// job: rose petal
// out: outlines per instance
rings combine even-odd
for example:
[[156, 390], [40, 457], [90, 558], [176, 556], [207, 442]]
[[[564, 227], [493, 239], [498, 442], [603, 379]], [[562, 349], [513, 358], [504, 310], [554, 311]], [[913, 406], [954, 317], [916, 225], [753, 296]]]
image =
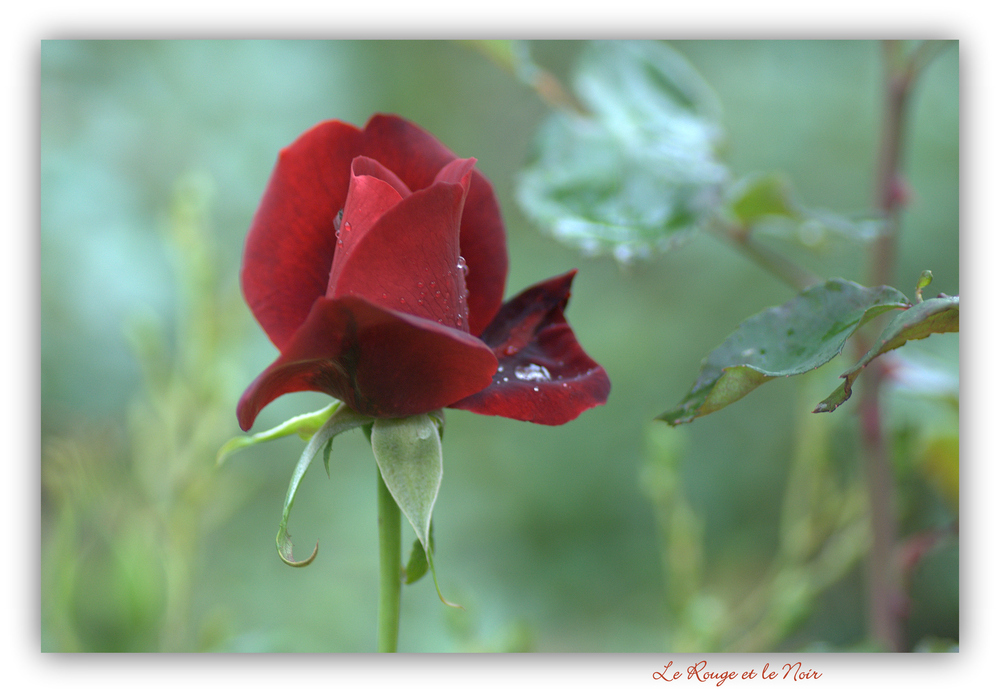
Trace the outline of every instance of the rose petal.
[[367, 157], [359, 156], [354, 159], [351, 166], [352, 174], [339, 228], [336, 233], [337, 248], [330, 271], [326, 295], [333, 298], [337, 280], [346, 260], [360, 239], [364, 237], [379, 218], [411, 193], [404, 183], [378, 162]]
[[316, 298], [323, 295], [326, 289], [336, 243], [332, 221], [344, 205], [348, 187], [351, 161], [359, 154], [363, 143], [363, 133], [353, 126], [336, 120], [318, 124], [281, 152], [247, 236], [241, 272], [241, 283], [244, 295], [253, 314], [274, 344], [281, 349], [307, 316]]
[[[491, 184], [478, 170], [474, 169], [461, 224], [460, 249], [469, 270], [465, 280], [468, 291], [469, 330], [477, 336], [491, 321], [502, 304], [508, 267], [505, 231], [498, 203]], [[411, 123], [396, 116], [379, 114], [372, 117], [364, 128], [364, 152], [394, 172], [414, 191], [430, 186], [443, 167], [457, 156], [430, 134]]]
[[[407, 197], [387, 211], [355, 241], [341, 264], [340, 253], [334, 265], [336, 277], [331, 296], [358, 296], [387, 309], [401, 311], [468, 332], [468, 313], [465, 297], [464, 274], [459, 267], [459, 228], [465, 196], [470, 179], [470, 162], [460, 183], [436, 183]], [[452, 169], [453, 174], [461, 173], [463, 166]]]
[[240, 399], [237, 410], [240, 426], [248, 431], [262, 407], [281, 395], [298, 391], [320, 391], [342, 400], [357, 412], [375, 417], [403, 417], [432, 411], [477, 392], [489, 384], [498, 362], [488, 346], [468, 334], [419, 318], [383, 309], [356, 297], [321, 298], [316, 302], [302, 326], [288, 342], [280, 357], [253, 382]]
[[449, 406], [486, 415], [497, 415], [540, 424], [559, 425], [574, 419], [584, 410], [605, 403], [610, 391], [610, 381], [604, 369], [584, 352], [563, 315], [570, 293], [570, 287], [576, 270], [529, 288], [503, 306], [481, 337], [494, 351], [500, 363], [491, 383], [487, 388]]

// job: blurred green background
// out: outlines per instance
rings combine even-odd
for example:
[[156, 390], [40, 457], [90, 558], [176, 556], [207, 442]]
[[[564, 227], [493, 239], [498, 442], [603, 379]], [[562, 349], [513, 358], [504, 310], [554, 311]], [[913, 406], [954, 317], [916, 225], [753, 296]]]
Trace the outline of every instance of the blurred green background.
[[[506, 219], [510, 257], [507, 295], [573, 267], [580, 268], [567, 314], [583, 347], [608, 370], [613, 385], [609, 403], [558, 429], [448, 410], [444, 480], [435, 510], [436, 563], [444, 596], [467, 607], [463, 613], [440, 604], [429, 579], [403, 589], [400, 651], [658, 651], [689, 648], [849, 649], [865, 643], [860, 541], [849, 541], [843, 565], [806, 591], [796, 567], [773, 573], [772, 557], [789, 539], [787, 491], [813, 443], [833, 480], [851, 481], [857, 473], [851, 403], [829, 416], [807, 412], [835, 386], [840, 361], [797, 381], [775, 380], [728, 409], [674, 431], [652, 420], [686, 393], [703, 358], [745, 317], [791, 298], [789, 289], [713, 237], [699, 236], [670, 254], [622, 268], [611, 258], [584, 258], [527, 223], [514, 201], [514, 178], [548, 109], [535, 93], [471, 46], [459, 42], [177, 41], [114, 42], [45, 41], [41, 47], [42, 650], [373, 651], [378, 583], [374, 460], [364, 436], [354, 431], [335, 440], [329, 477], [316, 465], [306, 475], [289, 526], [301, 553], [318, 538], [320, 555], [308, 569], [291, 569], [278, 560], [274, 540], [288, 479], [304, 443], [287, 439], [243, 451], [218, 470], [214, 452], [238, 431], [234, 408], [241, 391], [277, 354], [240, 299], [237, 279], [243, 239], [279, 150], [318, 121], [336, 118], [361, 126], [375, 112], [398, 113], [433, 133], [461, 157], [474, 156], [495, 187]], [[874, 42], [673, 42], [719, 93], [727, 135], [723, 157], [734, 172], [784, 171], [806, 204], [847, 214], [869, 211], [879, 112], [880, 49]], [[921, 270], [934, 270], [933, 293], [958, 294], [958, 50], [953, 46], [934, 61], [916, 90], [905, 158], [914, 199], [904, 216], [897, 286], [909, 296]], [[899, 467], [903, 532], [945, 527], [958, 513], [935, 472], [957, 463], [957, 408], [902, 392], [886, 396]], [[958, 638], [956, 538], [925, 555], [911, 578], [910, 646]], [[824, 274], [864, 282], [864, 246], [837, 237], [806, 245], [778, 229], [768, 241]], [[748, 642], [718, 634], [729, 608], [761, 586], [774, 624]], [[579, 43], [541, 42], [529, 45], [533, 60], [567, 83]], [[280, 398], [260, 415], [257, 432], [328, 401], [318, 393]], [[915, 351], [951, 366], [957, 384], [957, 334], [925, 340]]]

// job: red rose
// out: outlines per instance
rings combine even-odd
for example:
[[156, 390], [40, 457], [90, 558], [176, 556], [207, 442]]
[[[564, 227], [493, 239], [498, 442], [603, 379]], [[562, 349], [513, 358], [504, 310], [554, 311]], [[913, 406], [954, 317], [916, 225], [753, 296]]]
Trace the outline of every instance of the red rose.
[[546, 424], [561, 424], [606, 401], [611, 386], [605, 371], [582, 350], [563, 315], [574, 271], [535, 286], [502, 305], [507, 266], [505, 230], [490, 182], [473, 168], [475, 159], [458, 159], [430, 134], [396, 116], [376, 115], [362, 130], [336, 120], [318, 124], [282, 151], [247, 236], [241, 274], [242, 288], [250, 309], [281, 354], [247, 389], [236, 408], [240, 425], [248, 431], [263, 406], [285, 393], [307, 390], [328, 393], [360, 413], [378, 418], [406, 417], [448, 406]]

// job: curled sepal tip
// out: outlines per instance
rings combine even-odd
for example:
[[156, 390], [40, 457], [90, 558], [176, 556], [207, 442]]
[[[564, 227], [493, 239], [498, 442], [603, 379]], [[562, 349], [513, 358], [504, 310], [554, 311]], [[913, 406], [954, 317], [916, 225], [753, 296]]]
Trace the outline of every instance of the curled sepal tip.
[[292, 546], [290, 534], [284, 533], [284, 539], [279, 531], [278, 544], [279, 554], [283, 562], [292, 567], [304, 567], [309, 565], [315, 558], [318, 552], [319, 542], [316, 542], [313, 552], [307, 559], [300, 561], [295, 561], [292, 555]]
[[288, 520], [300, 482], [316, 454], [335, 436], [344, 431], [367, 424], [373, 419], [369, 416], [360, 415], [346, 406], [338, 403], [335, 411], [313, 435], [302, 454], [293, 472], [286, 496], [276, 541], [277, 550], [282, 561], [293, 567], [304, 567], [312, 562], [318, 551], [318, 541], [312, 554], [308, 559], [301, 561], [294, 560], [291, 536], [287, 530]]
[[438, 596], [440, 601], [450, 607], [465, 610], [463, 606], [459, 604], [451, 602], [444, 598], [439, 585], [433, 561], [433, 548], [426, 553], [427, 560]]

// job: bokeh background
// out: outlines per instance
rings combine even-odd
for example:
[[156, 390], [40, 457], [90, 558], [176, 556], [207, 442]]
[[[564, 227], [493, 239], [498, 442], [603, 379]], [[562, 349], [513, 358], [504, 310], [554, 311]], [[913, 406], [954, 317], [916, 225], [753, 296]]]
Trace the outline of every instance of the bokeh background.
[[[361, 125], [375, 112], [394, 112], [421, 124], [460, 156], [474, 156], [495, 187], [507, 222], [510, 263], [508, 294], [574, 267], [579, 268], [568, 315], [582, 345], [610, 373], [610, 402], [557, 429], [448, 410], [444, 480], [435, 511], [436, 560], [442, 591], [466, 611], [441, 605], [429, 578], [404, 588], [400, 640], [402, 651], [663, 651], [669, 649], [865, 649], [865, 617], [860, 539], [823, 581], [811, 584], [772, 560], [788, 540], [789, 492], [811, 441], [829, 444], [820, 456], [839, 480], [857, 475], [852, 403], [825, 417], [808, 413], [835, 385], [840, 361], [799, 380], [772, 382], [726, 410], [673, 431], [653, 419], [686, 394], [703, 357], [745, 317], [791, 298], [789, 289], [712, 236], [696, 236], [672, 253], [623, 267], [610, 257], [585, 258], [530, 224], [516, 206], [513, 182], [549, 109], [535, 92], [469, 44], [457, 42], [251, 41], [45, 41], [41, 49], [41, 424], [42, 428], [41, 609], [43, 651], [373, 651], [377, 597], [376, 470], [368, 442], [357, 430], [335, 439], [329, 478], [318, 464], [305, 476], [289, 526], [301, 553], [318, 538], [319, 556], [307, 569], [290, 569], [277, 558], [274, 541], [289, 476], [304, 443], [291, 438], [248, 449], [217, 469], [214, 452], [238, 431], [234, 406], [242, 390], [277, 354], [240, 299], [237, 279], [243, 238], [280, 148], [319, 121], [335, 118]], [[734, 172], [781, 171], [807, 204], [849, 215], [869, 211], [880, 102], [880, 49], [874, 42], [672, 42], [716, 90], [724, 110], [725, 160]], [[959, 293], [958, 49], [952, 46], [929, 67], [915, 93], [905, 158], [913, 198], [904, 218], [896, 286], [908, 294], [925, 267], [934, 270], [933, 292]], [[957, 459], [957, 402], [902, 393], [886, 397], [899, 465], [903, 532], [949, 527], [957, 517], [957, 499], [938, 473]], [[926, 649], [958, 639], [958, 544], [953, 536], [923, 555], [911, 576], [908, 646]], [[863, 281], [864, 244], [837, 237], [803, 240], [778, 229], [770, 241], [823, 274]], [[957, 334], [911, 346], [946, 382], [935, 393], [957, 394]], [[574, 42], [532, 42], [533, 60], [566, 82], [582, 45]], [[717, 627], [746, 596], [759, 596], [771, 623], [748, 622], [749, 643]], [[258, 431], [328, 402], [319, 394], [293, 394], [270, 405], [258, 419]]]

